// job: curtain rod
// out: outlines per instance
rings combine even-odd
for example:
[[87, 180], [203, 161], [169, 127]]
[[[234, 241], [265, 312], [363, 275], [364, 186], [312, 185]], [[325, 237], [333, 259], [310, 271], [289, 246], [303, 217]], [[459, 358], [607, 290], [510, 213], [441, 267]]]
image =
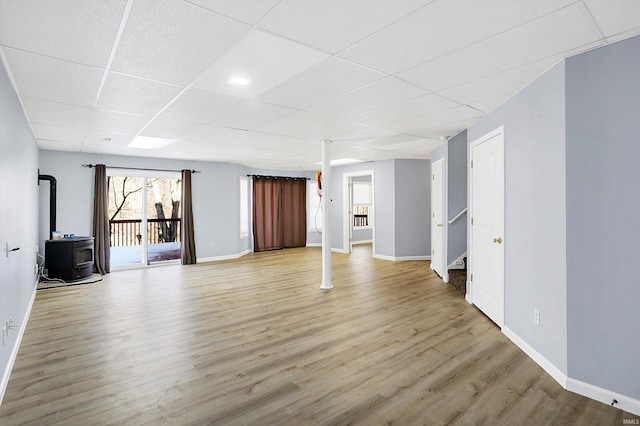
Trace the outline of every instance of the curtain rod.
[[[147, 171], [170, 172], [181, 172], [182, 170], [161, 169], [147, 168], [128, 167], [114, 166], [105, 166], [105, 167], [113, 169], [134, 170]], [[97, 165], [91, 164], [82, 164], [82, 167], [86, 167], [91, 168], [95, 167]], [[191, 170], [192, 173], [200, 173], [200, 171], [198, 170]]]
[[311, 178], [307, 177], [303, 177], [283, 176], [273, 176], [263, 175], [247, 174], [247, 177], [269, 178], [280, 179], [298, 179], [311, 180]]

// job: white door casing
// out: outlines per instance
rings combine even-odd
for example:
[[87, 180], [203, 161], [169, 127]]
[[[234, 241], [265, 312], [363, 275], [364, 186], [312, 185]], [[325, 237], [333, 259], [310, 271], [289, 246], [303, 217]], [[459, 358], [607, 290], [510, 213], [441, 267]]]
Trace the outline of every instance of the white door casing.
[[431, 190], [431, 246], [432, 250], [431, 257], [431, 268], [439, 275], [444, 278], [445, 274], [444, 233], [444, 176], [444, 158], [432, 163]]
[[372, 229], [372, 256], [376, 254], [375, 236], [376, 232], [375, 219], [375, 182], [373, 169], [364, 171], [343, 173], [343, 253], [351, 253], [352, 249], [353, 227], [353, 177], [366, 176], [371, 176], [372, 205], [369, 214], [369, 218]]
[[505, 217], [504, 144], [504, 128], [500, 127], [470, 144], [471, 156], [470, 227], [471, 301], [501, 328], [504, 324], [504, 229]]

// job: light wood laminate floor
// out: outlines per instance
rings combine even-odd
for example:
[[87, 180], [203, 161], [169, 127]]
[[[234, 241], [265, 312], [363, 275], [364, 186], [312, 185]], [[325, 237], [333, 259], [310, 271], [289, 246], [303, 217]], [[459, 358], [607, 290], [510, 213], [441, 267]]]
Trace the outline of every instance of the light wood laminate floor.
[[184, 267], [175, 265], [111, 273], [101, 283], [39, 291], [0, 411], [1, 425], [159, 425], [239, 424], [254, 425], [414, 424], [617, 425], [638, 417], [564, 390], [451, 286], [443, 283], [423, 261], [394, 262], [371, 259], [371, 246], [356, 246], [352, 255], [333, 254], [333, 291], [320, 291], [321, 251], [317, 247], [247, 255], [242, 259]]

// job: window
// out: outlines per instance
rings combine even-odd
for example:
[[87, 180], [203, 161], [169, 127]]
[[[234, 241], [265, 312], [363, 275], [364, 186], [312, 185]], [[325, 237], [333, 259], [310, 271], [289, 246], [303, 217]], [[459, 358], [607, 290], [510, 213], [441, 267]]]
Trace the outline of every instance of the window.
[[353, 225], [354, 229], [364, 229], [371, 228], [370, 218], [370, 214], [372, 202], [371, 182], [365, 182], [353, 181], [353, 215], [354, 221]]
[[321, 199], [318, 193], [317, 181], [313, 180], [308, 182], [308, 186], [307, 190], [309, 201], [309, 207], [307, 211], [308, 218], [307, 219], [308, 227], [309, 231], [314, 231], [321, 232], [322, 228], [322, 216]]
[[248, 178], [244, 177], [240, 177], [240, 237], [247, 237], [249, 233], [249, 204], [248, 199], [249, 195], [248, 186]]

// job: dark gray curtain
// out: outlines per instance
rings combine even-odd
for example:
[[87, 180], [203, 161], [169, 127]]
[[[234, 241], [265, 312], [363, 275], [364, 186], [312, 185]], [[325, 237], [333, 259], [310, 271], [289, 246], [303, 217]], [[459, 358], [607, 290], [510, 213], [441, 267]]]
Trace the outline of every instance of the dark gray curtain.
[[181, 231], [182, 235], [181, 256], [181, 262], [183, 265], [196, 264], [196, 252], [194, 234], [194, 224], [192, 208], [192, 199], [191, 170], [182, 170], [182, 182], [181, 205]]
[[95, 165], [93, 224], [94, 244], [94, 269], [102, 275], [106, 274], [110, 272], [110, 228], [108, 212], [108, 193], [106, 171], [106, 166], [102, 164]]

